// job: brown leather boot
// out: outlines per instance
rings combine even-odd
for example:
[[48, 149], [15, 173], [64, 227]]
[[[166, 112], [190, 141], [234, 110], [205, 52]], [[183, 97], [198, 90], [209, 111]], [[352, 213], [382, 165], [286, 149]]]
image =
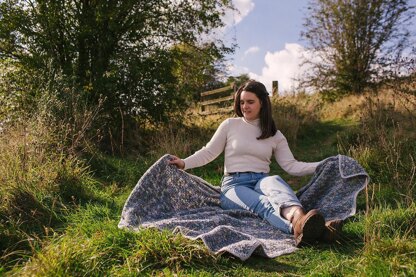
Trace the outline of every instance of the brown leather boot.
[[328, 243], [332, 243], [339, 239], [342, 231], [342, 229], [344, 222], [343, 220], [332, 220], [326, 222], [324, 231], [319, 239], [321, 241]]
[[295, 239], [295, 244], [299, 247], [312, 242], [316, 240], [321, 236], [324, 231], [325, 227], [325, 221], [323, 217], [318, 210], [314, 209], [305, 214], [305, 211], [300, 207], [294, 214], [292, 221], [293, 230]]

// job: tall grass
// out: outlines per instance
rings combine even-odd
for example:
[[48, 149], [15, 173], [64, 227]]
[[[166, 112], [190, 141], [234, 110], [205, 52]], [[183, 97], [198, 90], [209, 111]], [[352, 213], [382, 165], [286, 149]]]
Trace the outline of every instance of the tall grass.
[[[90, 197], [87, 189], [82, 185], [93, 181], [89, 179], [87, 167], [72, 157], [66, 157], [63, 153], [51, 151], [50, 144], [47, 148], [44, 144], [48, 144], [48, 140], [41, 140], [38, 135], [44, 131], [49, 134], [49, 130], [40, 130], [41, 126], [35, 129], [23, 126], [7, 130], [0, 138], [0, 174], [1, 178], [0, 189], [0, 258], [3, 263], [12, 261], [34, 251], [42, 237], [50, 235], [56, 227], [63, 222], [63, 216], [75, 205], [81, 201], [87, 201]], [[37, 135], [30, 131], [36, 130]]]
[[22, 116], [17, 120], [4, 125], [0, 137], [0, 262], [7, 267], [24, 261], [40, 248], [43, 238], [51, 236], [66, 223], [66, 215], [79, 208], [79, 205], [97, 198], [90, 190], [98, 185], [92, 177], [88, 165], [79, 159], [76, 154], [77, 150], [85, 136], [85, 131], [91, 120], [92, 113], [84, 118], [85, 122], [78, 131], [73, 128], [75, 125], [56, 117], [52, 112], [50, 99], [46, 99], [37, 106], [37, 112], [30, 115]]
[[188, 156], [203, 146], [210, 140], [216, 129], [224, 118], [218, 117], [218, 115], [196, 118], [195, 121], [191, 121], [187, 120], [183, 121], [171, 121], [170, 123], [163, 125], [159, 125], [157, 129], [150, 130], [152, 132], [150, 145], [147, 153], [152, 157], [159, 157], [167, 153], [173, 154], [182, 157]]
[[316, 125], [316, 124], [319, 119], [319, 111], [322, 104], [319, 97], [306, 95], [307, 94], [299, 94], [297, 95], [277, 96], [272, 99], [273, 111], [273, 118], [275, 119], [277, 127], [286, 137], [291, 145], [295, 145], [300, 134], [303, 132], [305, 127]]
[[[351, 141], [344, 141], [340, 140], [340, 150], [357, 159], [367, 170], [372, 178], [372, 182], [374, 185], [370, 187], [370, 205], [382, 202], [394, 204], [398, 201], [411, 205], [414, 201], [416, 193], [416, 132], [414, 132], [416, 125], [416, 97], [409, 95], [392, 94], [385, 91], [383, 94], [370, 98], [364, 103], [361, 115], [360, 130]], [[405, 97], [412, 97], [414, 102], [408, 101], [403, 101]]]
[[[415, 210], [416, 162], [416, 121], [416, 95], [400, 89], [385, 89], [358, 96], [350, 95], [333, 103], [323, 103], [312, 96], [305, 101], [305, 96], [292, 96], [279, 102], [289, 101], [290, 106], [302, 107], [299, 112], [296, 108], [286, 109], [281, 108], [277, 115], [288, 120], [287, 128], [296, 127], [292, 139], [304, 138], [300, 135], [309, 125], [313, 128], [321, 128], [322, 123], [328, 120], [336, 122], [357, 122], [356, 126], [338, 134], [338, 152], [353, 157], [364, 166], [371, 178], [367, 192], [367, 213], [358, 215], [359, 225], [362, 224], [363, 250], [357, 259], [352, 261], [346, 260], [341, 268], [344, 273], [355, 275], [394, 276], [399, 275], [414, 276], [416, 266], [416, 245], [415, 241], [416, 229]], [[310, 271], [309, 274], [325, 274], [324, 268], [320, 267], [317, 271]], [[312, 110], [305, 109], [305, 104], [309, 102], [315, 103]], [[302, 117], [303, 112], [310, 112], [313, 116]], [[329, 270], [327, 274], [335, 274], [334, 270]], [[347, 224], [349, 228], [358, 224]], [[397, 88], [403, 87], [398, 83]]]
[[378, 275], [382, 276], [401, 275], [411, 276], [415, 274], [416, 228], [416, 208], [414, 199], [416, 195], [416, 131], [416, 99], [414, 95], [392, 90], [384, 90], [369, 95], [360, 105], [360, 126], [351, 137], [339, 139], [339, 147], [340, 151], [356, 159], [365, 167], [371, 178], [371, 182], [367, 190], [367, 211], [364, 220], [364, 239], [365, 243], [362, 262], [357, 266], [361, 267], [361, 272], [366, 275]]

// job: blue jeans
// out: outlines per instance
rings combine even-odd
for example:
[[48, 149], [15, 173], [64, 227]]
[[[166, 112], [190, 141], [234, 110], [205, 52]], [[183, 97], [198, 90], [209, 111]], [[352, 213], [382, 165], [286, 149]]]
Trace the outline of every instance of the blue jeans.
[[224, 209], [239, 209], [248, 210], [258, 215], [280, 230], [286, 233], [292, 233], [292, 224], [286, 219], [281, 216], [281, 209], [287, 207], [295, 205], [302, 206], [294, 192], [286, 182], [279, 176], [269, 176], [265, 173], [235, 173], [235, 174], [223, 176], [221, 188], [221, 197], [220, 195], [221, 207]]

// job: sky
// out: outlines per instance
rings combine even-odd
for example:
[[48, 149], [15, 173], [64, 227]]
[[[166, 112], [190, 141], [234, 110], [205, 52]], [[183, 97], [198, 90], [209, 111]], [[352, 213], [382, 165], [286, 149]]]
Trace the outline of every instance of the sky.
[[[302, 40], [300, 35], [305, 16], [307, 15], [306, 10], [308, 0], [233, 0], [234, 6], [240, 11], [226, 14], [225, 21], [228, 27], [224, 30], [225, 38], [225, 42], [233, 43], [233, 41], [238, 44], [234, 54], [228, 56], [228, 67], [230, 75], [235, 76], [245, 73], [252, 78], [264, 83], [269, 91], [271, 91], [272, 81], [276, 79], [279, 83], [279, 92], [281, 93], [293, 91], [297, 84], [294, 78], [299, 77], [306, 68], [301, 68], [299, 65], [302, 55], [308, 55], [305, 49], [306, 42]], [[416, 0], [411, 0], [414, 4]]]
[[234, 39], [238, 46], [235, 50], [235, 53], [227, 57], [229, 66], [230, 75], [236, 76], [245, 73], [257, 80], [263, 82], [270, 92], [273, 79], [279, 81], [279, 91], [290, 91], [296, 84], [293, 79], [300, 73], [299, 63], [301, 54], [304, 50], [305, 42], [300, 37], [307, 0], [233, 0], [234, 5], [239, 11], [227, 15], [226, 20], [228, 28], [226, 30], [226, 41], [230, 42]]

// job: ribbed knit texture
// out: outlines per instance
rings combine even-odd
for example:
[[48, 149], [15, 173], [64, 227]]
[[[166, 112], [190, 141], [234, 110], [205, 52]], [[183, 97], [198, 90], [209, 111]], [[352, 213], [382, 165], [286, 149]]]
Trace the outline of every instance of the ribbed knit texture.
[[260, 140], [256, 139], [262, 134], [259, 126], [260, 120], [258, 119], [250, 122], [241, 117], [238, 118], [230, 118], [222, 122], [209, 142], [201, 149], [185, 159], [185, 169], [188, 169], [202, 166], [210, 162], [219, 156], [224, 151], [225, 156], [224, 173], [239, 172], [258, 172], [269, 173], [271, 160], [273, 156], [283, 170], [294, 176], [300, 176], [312, 174], [320, 162], [307, 163], [305, 162], [300, 162], [295, 159], [291, 151], [284, 135], [279, 131], [272, 137]]

